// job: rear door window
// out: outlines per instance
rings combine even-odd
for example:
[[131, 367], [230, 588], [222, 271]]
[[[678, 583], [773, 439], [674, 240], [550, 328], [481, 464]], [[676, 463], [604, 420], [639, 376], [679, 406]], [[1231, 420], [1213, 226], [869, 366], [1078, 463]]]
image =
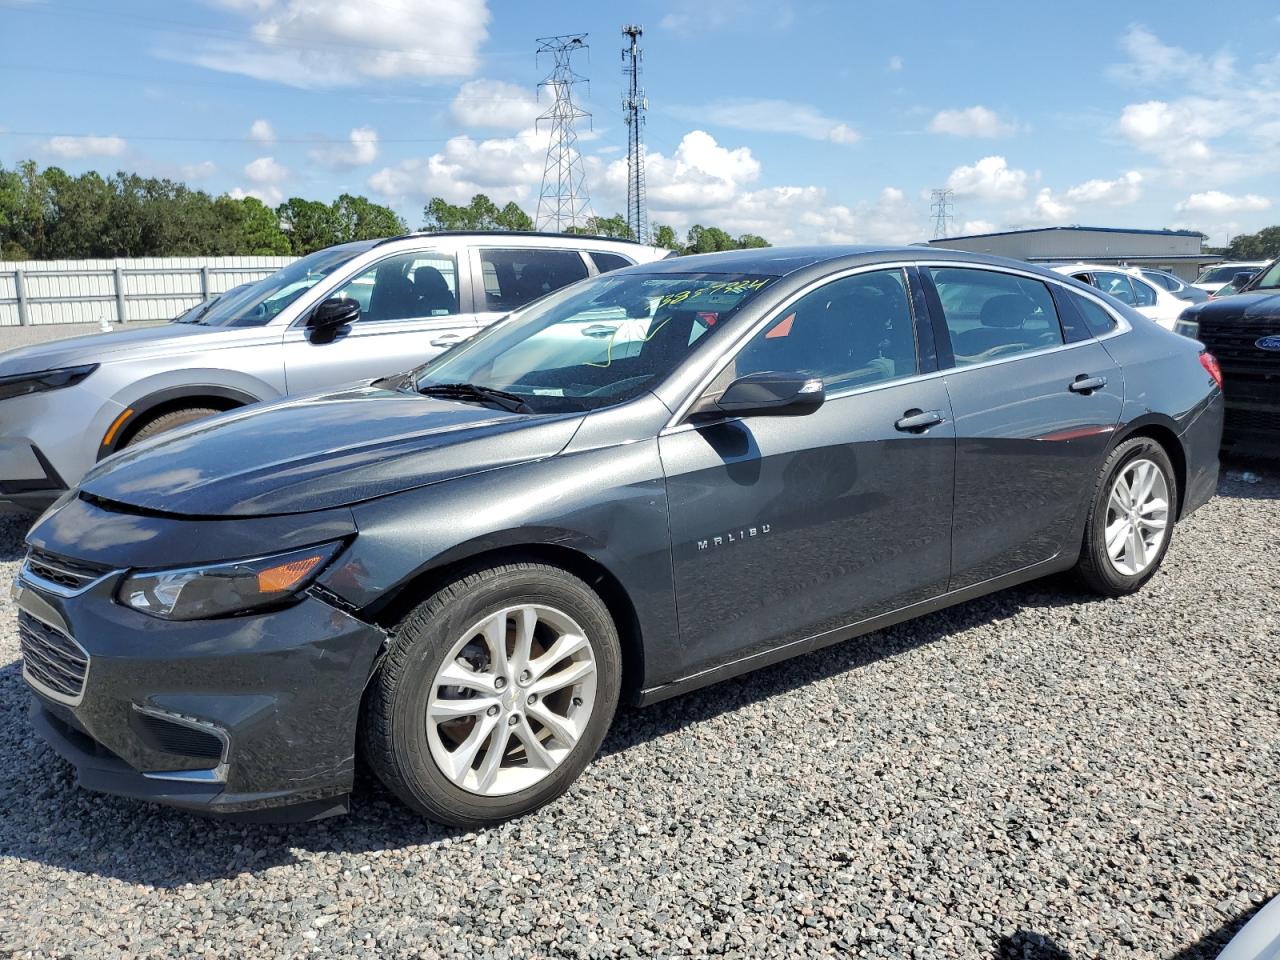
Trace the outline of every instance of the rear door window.
[[1137, 299], [1132, 282], [1128, 276], [1120, 273], [1098, 271], [1094, 273], [1094, 285], [1104, 292], [1130, 306], [1137, 306]]
[[633, 261], [617, 254], [601, 252], [591, 252], [590, 255], [598, 271], [602, 273], [634, 265]]
[[1005, 356], [1063, 345], [1064, 337], [1052, 296], [1047, 286], [1041, 281], [1006, 273], [968, 268], [935, 267], [928, 269], [937, 289], [957, 366], [972, 365]]
[[582, 256], [573, 250], [524, 249], [480, 249], [483, 309], [492, 312], [510, 312], [548, 293], [587, 277], [588, 271]]
[[1096, 302], [1086, 297], [1073, 292], [1068, 292], [1071, 302], [1083, 318], [1091, 334], [1095, 337], [1099, 337], [1111, 332], [1116, 329], [1118, 325], [1116, 320], [1106, 309]]

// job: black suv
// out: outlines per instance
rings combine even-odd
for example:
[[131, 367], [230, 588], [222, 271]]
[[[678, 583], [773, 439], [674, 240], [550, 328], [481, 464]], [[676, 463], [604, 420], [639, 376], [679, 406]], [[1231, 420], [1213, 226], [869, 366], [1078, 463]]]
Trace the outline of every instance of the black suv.
[[1236, 451], [1280, 455], [1280, 260], [1273, 260], [1236, 294], [1190, 306], [1180, 315], [1176, 331], [1200, 341], [1218, 358], [1223, 375], [1226, 406], [1224, 444]]

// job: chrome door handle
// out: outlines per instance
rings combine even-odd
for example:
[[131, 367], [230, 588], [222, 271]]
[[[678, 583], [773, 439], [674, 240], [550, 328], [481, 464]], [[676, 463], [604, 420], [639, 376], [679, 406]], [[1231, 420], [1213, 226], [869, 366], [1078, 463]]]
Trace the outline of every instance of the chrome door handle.
[[582, 335], [595, 338], [605, 338], [617, 331], [618, 327], [600, 324], [588, 327], [582, 330]]
[[939, 411], [923, 411], [915, 408], [905, 412], [903, 416], [895, 422], [895, 428], [900, 431], [907, 432], [925, 432], [928, 428], [941, 424], [944, 420], [943, 414]]
[[430, 341], [431, 346], [444, 347], [454, 345], [462, 339], [461, 335], [457, 334], [445, 334]]
[[1106, 385], [1107, 381], [1105, 377], [1090, 377], [1084, 374], [1080, 374], [1069, 386], [1070, 391], [1078, 393], [1087, 394]]

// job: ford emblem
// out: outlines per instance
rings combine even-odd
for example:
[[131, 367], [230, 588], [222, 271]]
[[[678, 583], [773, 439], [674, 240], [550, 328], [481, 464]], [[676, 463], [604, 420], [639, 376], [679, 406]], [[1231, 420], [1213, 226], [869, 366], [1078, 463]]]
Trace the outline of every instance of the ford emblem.
[[1255, 346], [1260, 349], [1265, 351], [1280, 352], [1280, 335], [1270, 335], [1260, 338], [1255, 342]]

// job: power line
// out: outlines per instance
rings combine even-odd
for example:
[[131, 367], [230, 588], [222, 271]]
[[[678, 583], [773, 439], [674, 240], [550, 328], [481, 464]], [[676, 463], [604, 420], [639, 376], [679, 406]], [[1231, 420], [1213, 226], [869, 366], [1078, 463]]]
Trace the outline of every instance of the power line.
[[545, 121], [550, 124], [550, 136], [536, 215], [537, 228], [558, 231], [586, 224], [591, 215], [590, 202], [585, 183], [585, 166], [577, 147], [576, 120], [590, 119], [590, 114], [573, 102], [573, 85], [586, 80], [572, 69], [571, 58], [575, 52], [588, 49], [585, 34], [538, 38], [537, 54], [552, 53], [554, 63], [551, 72], [539, 86], [549, 86], [556, 96], [551, 107], [536, 119], [539, 126]]
[[644, 90], [639, 86], [642, 54], [638, 43], [644, 29], [640, 25], [630, 24], [622, 27], [622, 34], [629, 39], [629, 45], [622, 52], [624, 74], [627, 78], [628, 87], [622, 101], [628, 130], [628, 155], [627, 224], [633, 238], [642, 243], [650, 241], [645, 188], [643, 130], [648, 103]]
[[[252, 143], [268, 146], [275, 144], [324, 145], [331, 144], [350, 145], [351, 138], [298, 137], [273, 137], [269, 143], [246, 136], [234, 137], [184, 137], [176, 136], [54, 132], [0, 130], [0, 136], [14, 137], [69, 138], [79, 139], [113, 137], [128, 141], [184, 142], [201, 143]], [[449, 137], [435, 138], [377, 138], [378, 144], [397, 143], [413, 144], [418, 143], [444, 143], [454, 139], [459, 135]]]

